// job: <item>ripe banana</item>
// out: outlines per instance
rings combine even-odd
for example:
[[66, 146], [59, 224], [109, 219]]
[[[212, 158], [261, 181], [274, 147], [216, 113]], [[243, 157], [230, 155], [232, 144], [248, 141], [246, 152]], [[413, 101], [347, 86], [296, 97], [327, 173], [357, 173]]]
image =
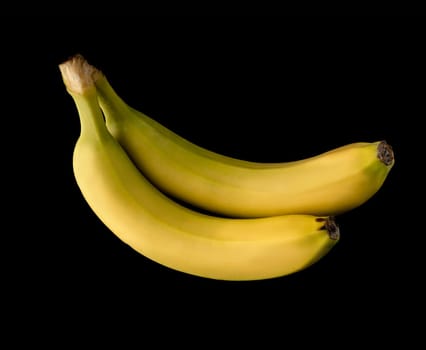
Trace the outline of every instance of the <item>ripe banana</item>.
[[394, 163], [394, 156], [391, 146], [385, 142], [360, 142], [349, 144], [303, 160], [283, 163], [259, 163], [236, 159], [215, 153], [196, 145], [181, 137], [149, 117], [126, 104], [114, 90], [103, 73], [92, 66], [99, 102], [106, 120], [107, 127], [147, 178], [167, 194], [191, 204], [217, 214], [234, 217], [261, 217], [287, 214], [338, 215], [361, 205], [374, 195], [383, 184]]
[[251, 280], [271, 278], [287, 275], [308, 267], [322, 257], [338, 242], [341, 233], [332, 216], [293, 215], [244, 219], [215, 217], [191, 210], [179, 204], [164, 194], [148, 181], [136, 167], [123, 149], [107, 130], [97, 98], [97, 93], [90, 75], [92, 69], [80, 56], [76, 56], [59, 65], [63, 81], [77, 108], [81, 125], [81, 131], [73, 152], [73, 169], [76, 180], [84, 198], [101, 221], [125, 243], [140, 253], [158, 263], [176, 270], [201, 277], [224, 280]]

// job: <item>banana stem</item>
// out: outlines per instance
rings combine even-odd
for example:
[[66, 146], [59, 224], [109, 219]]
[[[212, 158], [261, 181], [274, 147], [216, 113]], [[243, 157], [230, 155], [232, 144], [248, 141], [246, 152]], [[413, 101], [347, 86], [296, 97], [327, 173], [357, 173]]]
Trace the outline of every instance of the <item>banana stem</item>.
[[105, 124], [102, 113], [98, 104], [97, 99], [96, 90], [93, 88], [90, 93], [86, 93], [85, 95], [71, 94], [72, 97], [76, 105], [80, 119], [81, 129], [80, 136], [85, 136], [87, 135], [91, 137], [94, 136], [100, 138], [108, 134], [108, 131]]
[[[126, 113], [129, 108], [128, 106], [121, 98], [112, 87], [109, 83], [105, 75], [101, 71], [94, 67], [93, 67], [93, 75], [92, 75], [94, 83], [97, 89], [99, 99], [99, 103], [101, 107], [111, 111], [118, 112], [114, 114], [114, 121], [118, 121], [122, 115], [126, 115]], [[107, 118], [107, 124], [109, 121]]]
[[81, 129], [81, 136], [88, 135], [95, 135], [99, 137], [108, 133], [102, 113], [97, 100], [97, 93], [92, 76], [94, 68], [80, 55], [76, 55], [58, 66], [68, 93], [71, 95], [76, 105], [80, 119]]

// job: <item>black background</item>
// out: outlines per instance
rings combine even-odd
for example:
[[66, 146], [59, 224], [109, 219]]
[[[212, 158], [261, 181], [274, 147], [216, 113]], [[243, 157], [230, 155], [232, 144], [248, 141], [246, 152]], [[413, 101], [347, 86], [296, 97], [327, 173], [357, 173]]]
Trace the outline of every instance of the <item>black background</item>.
[[[102, 318], [119, 312], [156, 326], [155, 316], [177, 323], [185, 315], [202, 329], [207, 320], [217, 316], [217, 334], [227, 334], [238, 325], [244, 325], [243, 337], [267, 323], [271, 336], [289, 336], [280, 326], [290, 321], [295, 329], [309, 325], [322, 328], [326, 337], [345, 329], [354, 341], [361, 334], [371, 334], [378, 341], [397, 335], [408, 314], [419, 310], [421, 251], [423, 229], [421, 208], [422, 118], [424, 114], [424, 26], [411, 18], [205, 17], [76, 17], [51, 18], [13, 19], [3, 30], [8, 33], [3, 44], [3, 169], [5, 197], [3, 263], [6, 291], [24, 319], [36, 319], [42, 314], [59, 323], [73, 315], [85, 320]], [[364, 205], [337, 218], [341, 231], [341, 240], [326, 257], [308, 269], [292, 275], [269, 280], [248, 282], [228, 282], [203, 279], [168, 269], [141, 256], [116, 238], [92, 212], [83, 200], [72, 174], [72, 152], [79, 133], [79, 121], [72, 99], [66, 92], [57, 65], [78, 52], [107, 75], [112, 85], [127, 102], [193, 142], [223, 154], [254, 161], [288, 161], [307, 157], [350, 142], [386, 140], [394, 147], [396, 163], [380, 191]], [[347, 324], [355, 319], [363, 320], [356, 328]], [[377, 329], [378, 323], [386, 330], [383, 334]]]

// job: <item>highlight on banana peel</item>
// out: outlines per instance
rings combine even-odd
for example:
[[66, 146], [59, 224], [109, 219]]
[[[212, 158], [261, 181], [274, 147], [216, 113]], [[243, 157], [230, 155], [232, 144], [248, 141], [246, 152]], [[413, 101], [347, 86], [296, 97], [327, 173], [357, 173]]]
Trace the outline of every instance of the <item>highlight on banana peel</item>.
[[[158, 263], [181, 272], [207, 278], [222, 280], [257, 280], [284, 276], [305, 269], [325, 256], [340, 239], [340, 231], [335, 217], [363, 204], [379, 191], [394, 164], [394, 154], [391, 146], [384, 141], [351, 143], [302, 160], [278, 163], [260, 163], [237, 159], [210, 151], [183, 138], [143, 113], [131, 107], [118, 95], [102, 72], [90, 64], [79, 54], [58, 65], [67, 91], [74, 101], [80, 121], [81, 131], [73, 152], [73, 171], [78, 186], [85, 200], [100, 220], [118, 237], [136, 251]], [[197, 208], [209, 210], [210, 215], [179, 204], [173, 196]]]

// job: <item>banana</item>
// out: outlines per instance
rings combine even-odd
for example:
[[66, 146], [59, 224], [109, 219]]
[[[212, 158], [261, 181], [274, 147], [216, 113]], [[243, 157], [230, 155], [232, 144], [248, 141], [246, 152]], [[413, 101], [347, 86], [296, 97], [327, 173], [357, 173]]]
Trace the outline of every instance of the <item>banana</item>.
[[332, 216], [292, 215], [257, 218], [227, 218], [212, 216], [190, 209], [177, 203], [154, 186], [137, 168], [124, 150], [108, 131], [99, 105], [96, 89], [90, 76], [92, 68], [78, 55], [59, 65], [63, 81], [77, 108], [81, 126], [81, 130], [73, 152], [73, 171], [78, 186], [84, 198], [95, 214], [117, 237], [139, 253], [156, 262], [174, 270], [201, 277], [222, 280], [256, 280], [283, 276], [305, 269], [323, 257], [340, 240], [340, 230]]
[[169, 195], [216, 214], [233, 217], [260, 217], [301, 213], [315, 215], [338, 215], [359, 206], [368, 200], [380, 189], [394, 164], [394, 154], [391, 146], [384, 141], [352, 143], [303, 160], [279, 163], [259, 163], [236, 159], [213, 152], [196, 145], [181, 137], [149, 117], [126, 104], [113, 89], [104, 73], [92, 66], [93, 76], [98, 93], [98, 100], [106, 120], [107, 127], [111, 133], [119, 142], [137, 166], [156, 186]]

